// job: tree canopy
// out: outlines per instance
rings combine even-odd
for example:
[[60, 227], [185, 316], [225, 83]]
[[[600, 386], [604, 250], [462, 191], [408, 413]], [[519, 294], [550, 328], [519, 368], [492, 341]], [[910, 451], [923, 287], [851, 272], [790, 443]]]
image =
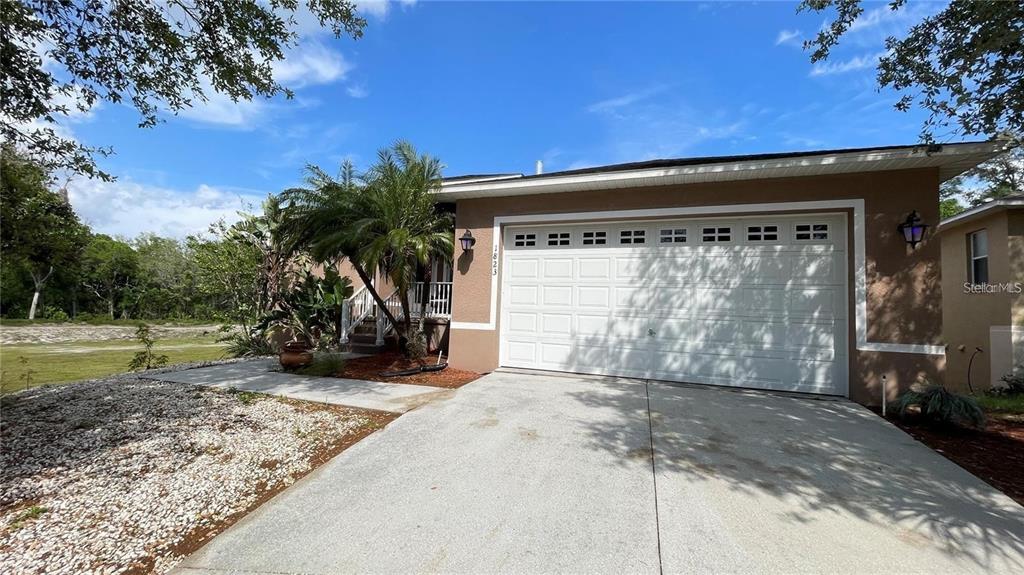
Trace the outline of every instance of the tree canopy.
[[[886, 40], [886, 52], [879, 59], [877, 81], [880, 87], [891, 87], [902, 94], [896, 105], [897, 109], [907, 111], [916, 104], [930, 114], [921, 129], [921, 140], [928, 142], [944, 139], [952, 134], [1021, 137], [1024, 125], [1024, 3], [1012, 1], [951, 0], [946, 7], [912, 26], [904, 38], [890, 37]], [[812, 50], [811, 62], [823, 61], [864, 12], [864, 2], [860, 0], [802, 0], [799, 9], [818, 12], [833, 11], [835, 16], [804, 46]], [[893, 11], [907, 8], [907, 0], [890, 0], [889, 7]]]
[[93, 154], [110, 152], [107, 148], [87, 147], [60, 133], [57, 122], [62, 115], [89, 111], [100, 101], [131, 104], [140, 113], [140, 127], [157, 124], [161, 109], [175, 113], [209, 97], [211, 92], [223, 93], [236, 101], [282, 94], [291, 98], [292, 92], [274, 79], [272, 64], [285, 58], [285, 51], [299, 42], [297, 19], [306, 11], [338, 38], [343, 34], [359, 39], [366, 23], [351, 0], [173, 0], [162, 2], [91, 0], [0, 0], [0, 20], [5, 34], [0, 35], [0, 66], [4, 97], [0, 106], [0, 136], [7, 142], [54, 167], [109, 179], [96, 165]]

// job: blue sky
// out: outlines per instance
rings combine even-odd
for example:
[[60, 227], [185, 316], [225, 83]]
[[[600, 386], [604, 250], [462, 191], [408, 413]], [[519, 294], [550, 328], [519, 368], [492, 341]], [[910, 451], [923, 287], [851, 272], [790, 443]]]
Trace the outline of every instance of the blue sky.
[[145, 231], [181, 237], [280, 190], [300, 182], [304, 165], [311, 162], [332, 171], [346, 157], [365, 168], [379, 147], [401, 137], [443, 160], [446, 175], [498, 172], [532, 172], [535, 160], [543, 160], [547, 171], [663, 157], [734, 154], [914, 143], [924, 115], [894, 111], [895, 94], [875, 90], [875, 63], [888, 34], [898, 34], [943, 4], [917, 1], [894, 15], [883, 2], [871, 5], [826, 64], [812, 65], [800, 42], [822, 26], [823, 15], [796, 13], [797, 1], [749, 3], [422, 2], [362, 3], [369, 22], [362, 40], [335, 39], [301, 19], [302, 42], [277, 69], [282, 81], [295, 89], [296, 98], [236, 104], [218, 96], [151, 129], [138, 129], [135, 110], [110, 103], [67, 125], [77, 139], [91, 145], [113, 145], [116, 155], [101, 160], [102, 167], [119, 178], [112, 184], [78, 179], [70, 184], [71, 200], [83, 218], [101, 232], [132, 236]]

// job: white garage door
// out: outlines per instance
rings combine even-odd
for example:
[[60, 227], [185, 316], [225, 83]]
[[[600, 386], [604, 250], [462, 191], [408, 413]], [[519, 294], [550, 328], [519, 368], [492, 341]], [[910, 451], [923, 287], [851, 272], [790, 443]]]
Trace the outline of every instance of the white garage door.
[[514, 227], [505, 229], [501, 311], [501, 362], [504, 366], [842, 395], [847, 391], [846, 221], [844, 215], [791, 216], [553, 225]]

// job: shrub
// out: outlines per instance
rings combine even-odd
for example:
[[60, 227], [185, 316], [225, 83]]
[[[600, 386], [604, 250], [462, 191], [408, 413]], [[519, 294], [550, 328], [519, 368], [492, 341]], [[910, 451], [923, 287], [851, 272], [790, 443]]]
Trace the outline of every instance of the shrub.
[[69, 315], [63, 310], [57, 307], [47, 306], [43, 311], [43, 318], [62, 323], [69, 321]]
[[340, 374], [344, 368], [345, 362], [342, 354], [334, 353], [324, 353], [318, 352], [314, 354], [313, 364], [300, 368], [292, 372], [300, 375], [313, 376], [335, 376]]
[[226, 344], [225, 355], [236, 358], [247, 357], [259, 357], [275, 355], [277, 351], [264, 330], [254, 329], [249, 330], [245, 329], [235, 331], [233, 326], [226, 325], [219, 329], [223, 335], [217, 338], [217, 342]]
[[999, 394], [1014, 395], [1024, 394], [1024, 365], [1019, 365], [1009, 374], [1004, 375], [1001, 379], [1006, 385], [1006, 387], [995, 388], [993, 391], [998, 390]]
[[428, 352], [428, 346], [427, 339], [424, 333], [420, 331], [411, 331], [405, 344], [405, 355], [411, 359], [421, 359], [427, 356]]
[[984, 413], [974, 398], [950, 392], [941, 385], [935, 384], [929, 384], [920, 391], [910, 390], [897, 400], [896, 407], [901, 418], [912, 417], [911, 408], [915, 406], [919, 409], [920, 417], [930, 424], [938, 426], [956, 426], [974, 428], [984, 427], [985, 419]]
[[136, 331], [136, 339], [143, 344], [144, 349], [136, 353], [129, 365], [129, 369], [133, 371], [142, 370], [148, 370], [166, 365], [169, 359], [167, 355], [158, 355], [154, 354], [153, 349], [155, 342], [150, 335], [149, 327], [144, 324], [140, 324]]

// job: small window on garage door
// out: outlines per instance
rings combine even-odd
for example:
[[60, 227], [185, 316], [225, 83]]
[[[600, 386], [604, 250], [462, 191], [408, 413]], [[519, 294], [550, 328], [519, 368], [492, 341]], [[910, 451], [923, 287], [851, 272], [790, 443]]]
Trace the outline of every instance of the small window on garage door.
[[746, 226], [746, 238], [748, 242], [760, 243], [765, 242], [774, 242], [779, 240], [779, 226], [776, 224], [757, 224]]
[[587, 230], [582, 232], [582, 245], [605, 245], [607, 242], [607, 232], [600, 230]]
[[536, 233], [515, 233], [513, 236], [513, 247], [532, 247], [536, 246]]
[[686, 243], [687, 239], [687, 229], [682, 227], [675, 227], [671, 228], [663, 228], [659, 230], [659, 243], [663, 244], [678, 243]]
[[637, 230], [631, 229], [629, 230], [621, 230], [620, 233], [619, 244], [645, 244], [646, 236], [645, 230]]
[[829, 224], [825, 223], [797, 223], [794, 227], [794, 239], [797, 241], [827, 241], [830, 237], [830, 233]]
[[569, 246], [571, 242], [571, 232], [553, 232], [547, 234], [547, 246]]
[[732, 228], [729, 226], [703, 226], [701, 229], [701, 241], [705, 243], [726, 243], [732, 241]]

